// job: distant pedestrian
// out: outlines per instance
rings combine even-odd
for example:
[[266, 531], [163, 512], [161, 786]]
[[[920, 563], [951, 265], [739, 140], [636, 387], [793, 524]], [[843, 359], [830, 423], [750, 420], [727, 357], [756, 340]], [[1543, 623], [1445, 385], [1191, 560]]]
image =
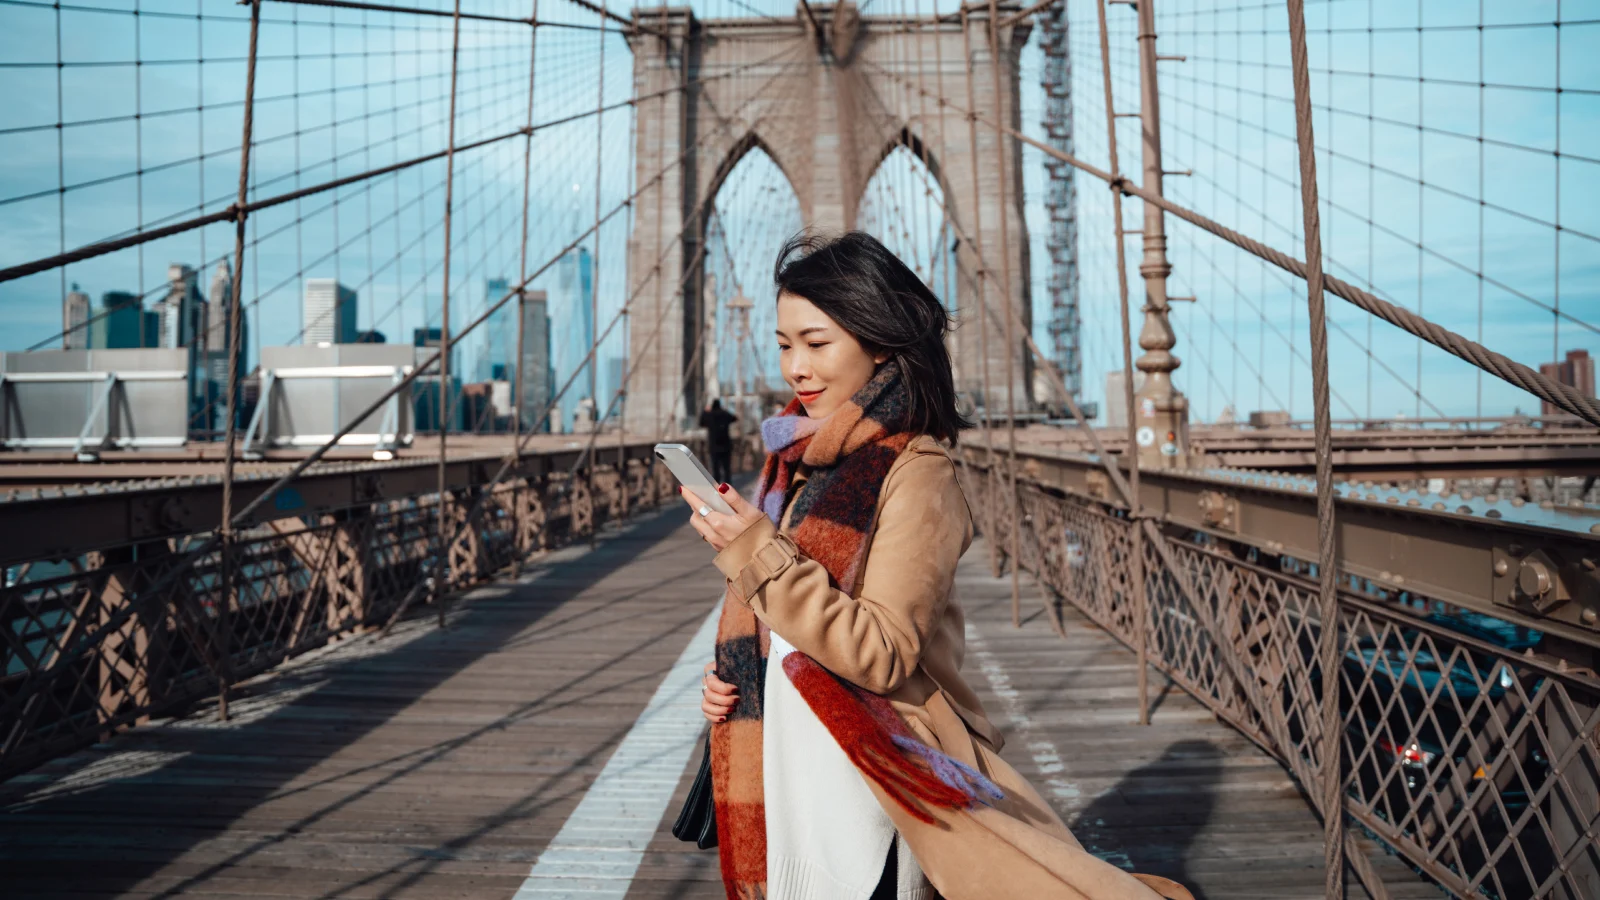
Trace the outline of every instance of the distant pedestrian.
[[731, 423], [738, 421], [738, 417], [723, 408], [720, 399], [713, 399], [710, 404], [700, 415], [699, 425], [707, 431], [708, 450], [710, 454], [713, 478], [721, 484], [730, 480], [731, 472], [732, 440], [730, 434]]

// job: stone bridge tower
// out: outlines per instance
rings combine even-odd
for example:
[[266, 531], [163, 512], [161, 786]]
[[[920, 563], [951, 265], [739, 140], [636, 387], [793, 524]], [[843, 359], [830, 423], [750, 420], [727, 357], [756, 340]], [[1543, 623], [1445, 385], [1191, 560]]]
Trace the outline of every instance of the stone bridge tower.
[[[958, 248], [958, 327], [951, 343], [958, 388], [974, 400], [980, 396], [983, 359], [978, 318], [980, 277], [988, 307], [989, 407], [1004, 411], [1007, 356], [1003, 312], [1007, 305], [1018, 314], [1011, 374], [1018, 411], [1030, 410], [1031, 361], [1022, 338], [1031, 324], [1019, 143], [979, 122], [975, 165], [967, 119], [948, 108], [939, 117], [937, 85], [955, 103], [967, 106], [967, 49], [958, 20], [908, 30], [904, 19], [858, 15], [852, 2], [834, 6], [811, 4], [811, 17], [798, 10], [794, 19], [697, 20], [687, 7], [636, 8], [633, 20], [656, 34], [637, 32], [630, 39], [634, 56], [636, 184], [644, 188], [635, 203], [629, 248], [634, 310], [630, 355], [638, 361], [627, 405], [627, 428], [638, 433], [658, 433], [685, 409], [696, 411], [704, 394], [699, 363], [690, 366], [704, 314], [702, 249], [711, 202], [734, 165], [755, 146], [764, 150], [788, 177], [806, 226], [837, 231], [853, 227], [866, 185], [883, 158], [901, 144], [924, 157], [963, 239]], [[1030, 31], [1026, 22], [1000, 30], [999, 97], [982, 11], [971, 22], [972, 107], [1020, 129], [1017, 56]], [[1010, 189], [1001, 205], [999, 154], [1006, 153]], [[767, 285], [751, 285], [756, 303], [772, 301]], [[650, 338], [662, 309], [675, 304], [659, 334]], [[1008, 230], [1009, 260], [1002, 260], [1002, 214]], [[1009, 296], [1001, 275], [1009, 264]]]

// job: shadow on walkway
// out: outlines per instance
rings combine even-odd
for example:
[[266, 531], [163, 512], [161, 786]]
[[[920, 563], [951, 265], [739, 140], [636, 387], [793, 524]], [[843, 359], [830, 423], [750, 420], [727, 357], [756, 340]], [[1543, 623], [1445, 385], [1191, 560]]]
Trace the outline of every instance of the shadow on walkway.
[[[305, 800], [278, 834], [261, 834], [262, 823], [246, 829], [260, 835], [209, 866], [178, 865], [181, 880], [156, 896], [169, 896], [201, 888], [211, 877], [263, 853], [272, 858], [272, 847], [382, 789], [515, 722], [571, 705], [627, 683], [601, 676], [611, 667], [650, 648], [605, 644], [585, 671], [531, 690], [512, 710], [490, 721], [470, 724], [433, 742], [388, 754], [314, 782], [300, 780], [325, 761], [339, 756], [478, 660], [530, 642], [568, 640], [587, 629], [604, 629], [618, 616], [629, 616], [628, 602], [681, 578], [664, 573], [655, 583], [621, 588], [612, 596], [565, 611], [566, 602], [627, 565], [666, 552], [665, 540], [684, 524], [680, 508], [669, 502], [662, 510], [642, 512], [623, 531], [606, 534], [589, 554], [529, 567], [538, 576], [529, 584], [496, 583], [454, 612], [448, 630], [430, 629], [391, 652], [379, 642], [369, 650], [296, 672], [293, 668], [241, 693], [282, 694], [292, 698], [254, 720], [212, 725], [140, 728], [116, 737], [106, 751], [86, 751], [0, 786], [0, 864], [27, 892], [121, 894], [179, 862], [191, 850], [218, 839], [262, 804], [300, 795]], [[568, 789], [550, 793], [531, 783], [525, 792], [497, 814], [481, 819], [469, 834], [483, 834], [550, 804], [570, 799]], [[57, 790], [100, 763], [128, 754], [170, 757], [171, 761], [138, 774], [90, 782], [79, 789]], [[552, 788], [569, 772], [596, 763], [632, 724], [627, 715], [594, 751], [578, 753], [539, 782]], [[710, 606], [664, 619], [651, 644], [692, 634]], [[642, 700], [671, 662], [660, 669], [635, 674]], [[46, 797], [24, 801], [43, 787]], [[335, 783], [350, 780], [348, 793]]]
[[1189, 888], [1197, 900], [1208, 900], [1204, 891], [1189, 875], [1186, 868], [1193, 845], [1212, 819], [1216, 806], [1215, 792], [1221, 781], [1221, 750], [1206, 740], [1182, 740], [1169, 745], [1159, 759], [1129, 772], [1114, 787], [1094, 800], [1069, 826], [1074, 834], [1092, 853], [1121, 867], [1173, 879]]

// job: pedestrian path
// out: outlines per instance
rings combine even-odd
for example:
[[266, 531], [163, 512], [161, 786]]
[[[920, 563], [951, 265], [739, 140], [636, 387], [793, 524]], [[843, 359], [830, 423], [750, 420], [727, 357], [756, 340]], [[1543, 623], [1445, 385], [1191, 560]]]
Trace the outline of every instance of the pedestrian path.
[[[671, 506], [586, 545], [551, 553], [515, 583], [498, 583], [470, 592], [441, 632], [428, 615], [404, 623], [383, 641], [361, 636], [299, 658], [245, 685], [233, 702], [233, 720], [219, 723], [209, 708], [141, 727], [0, 785], [0, 864], [8, 897], [480, 898], [721, 898], [716, 855], [673, 840], [668, 831], [699, 760], [698, 670], [708, 654], [720, 582], [706, 546]], [[1137, 726], [1134, 656], [1109, 636], [1069, 613], [1062, 638], [1032, 601], [1022, 629], [1010, 626], [1009, 580], [990, 577], [981, 543], [963, 560], [958, 587], [969, 615], [967, 674], [1010, 741], [1004, 754], [1035, 782], [1097, 854], [1194, 885], [1197, 898], [1287, 900], [1321, 897], [1321, 830], [1294, 785], [1277, 763], [1156, 676], [1154, 724]], [[1396, 897], [1439, 896], [1397, 863], [1388, 862]]]

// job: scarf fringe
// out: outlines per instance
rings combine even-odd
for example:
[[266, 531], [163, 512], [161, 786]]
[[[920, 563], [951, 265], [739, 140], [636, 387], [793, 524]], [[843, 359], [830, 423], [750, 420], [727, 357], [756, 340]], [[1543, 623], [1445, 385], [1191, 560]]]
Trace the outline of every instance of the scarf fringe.
[[[875, 782], [909, 814], [928, 825], [936, 821], [919, 803], [938, 809], [965, 810], [1003, 798], [1003, 794], [993, 782], [969, 766], [924, 743], [911, 734], [886, 699], [843, 682], [809, 657], [797, 652], [789, 654], [783, 661], [784, 672], [857, 769]], [[885, 722], [883, 707], [894, 720]]]

